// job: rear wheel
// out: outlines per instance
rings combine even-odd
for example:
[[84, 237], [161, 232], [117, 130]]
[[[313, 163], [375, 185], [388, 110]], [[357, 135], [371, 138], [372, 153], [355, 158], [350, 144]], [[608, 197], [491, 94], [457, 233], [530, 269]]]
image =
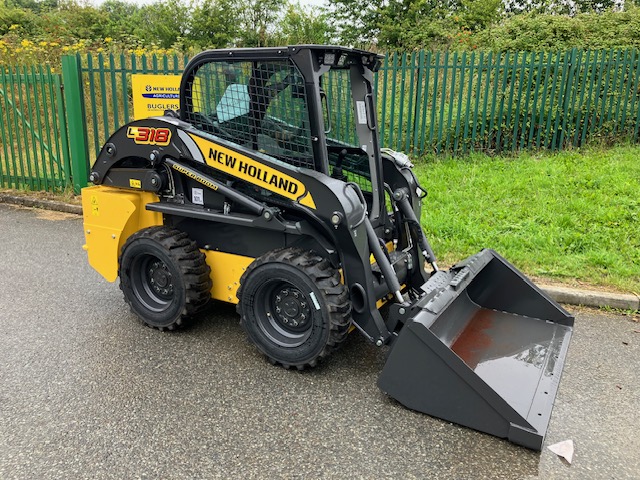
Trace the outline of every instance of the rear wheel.
[[148, 325], [155, 328], [172, 330], [183, 324], [184, 320], [200, 311], [209, 300], [211, 287], [210, 270], [196, 244], [185, 233], [166, 227], [151, 227], [140, 231], [129, 237], [122, 250], [119, 263], [120, 287], [124, 294], [125, 299], [133, 311]]
[[294, 367], [300, 369], [314, 366], [347, 338], [350, 322], [350, 306], [346, 287], [341, 283], [338, 271], [332, 267], [327, 260], [312, 252], [294, 248], [286, 248], [267, 253], [253, 262], [242, 276], [238, 293], [241, 322], [251, 342], [274, 363], [280, 364], [287, 368]]

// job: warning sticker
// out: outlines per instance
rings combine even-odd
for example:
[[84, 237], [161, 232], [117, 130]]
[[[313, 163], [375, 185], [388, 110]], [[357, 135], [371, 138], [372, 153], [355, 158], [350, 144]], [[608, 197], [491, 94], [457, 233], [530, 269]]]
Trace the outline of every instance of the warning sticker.
[[92, 195], [91, 198], [91, 203], [92, 215], [97, 216], [99, 216], [99, 211], [98, 198], [96, 195]]
[[203, 193], [203, 189], [199, 188], [192, 188], [192, 202], [193, 204], [204, 205]]
[[367, 115], [365, 103], [364, 101], [356, 101], [356, 106], [358, 119], [358, 123], [361, 124], [367, 124]]

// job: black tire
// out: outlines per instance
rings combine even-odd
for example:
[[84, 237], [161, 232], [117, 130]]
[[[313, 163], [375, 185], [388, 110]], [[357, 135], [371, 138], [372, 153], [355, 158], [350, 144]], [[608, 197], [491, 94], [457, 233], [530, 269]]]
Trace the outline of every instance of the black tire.
[[289, 368], [293, 367], [301, 370], [307, 367], [314, 367], [346, 339], [351, 322], [351, 308], [346, 287], [341, 283], [339, 273], [327, 260], [311, 251], [306, 251], [296, 248], [285, 248], [270, 252], [256, 259], [242, 276], [238, 293], [238, 310], [241, 316], [241, 323], [252, 343], [273, 363]]
[[120, 287], [124, 294], [125, 300], [130, 306], [132, 311], [142, 319], [145, 324], [153, 328], [172, 330], [184, 324], [185, 320], [199, 312], [209, 302], [212, 283], [210, 277], [210, 267], [206, 264], [204, 254], [200, 252], [195, 242], [189, 239], [186, 233], [166, 227], [160, 226], [143, 229], [130, 236], [123, 247], [119, 262]]

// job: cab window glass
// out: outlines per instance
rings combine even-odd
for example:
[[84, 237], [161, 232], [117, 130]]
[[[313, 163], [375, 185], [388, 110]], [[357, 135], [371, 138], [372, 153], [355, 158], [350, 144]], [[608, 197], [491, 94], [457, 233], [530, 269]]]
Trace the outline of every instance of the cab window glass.
[[308, 112], [306, 106], [304, 79], [289, 61], [211, 62], [199, 67], [192, 81], [190, 97], [187, 101], [186, 119], [197, 128], [227, 140], [270, 155], [291, 165], [314, 168]]

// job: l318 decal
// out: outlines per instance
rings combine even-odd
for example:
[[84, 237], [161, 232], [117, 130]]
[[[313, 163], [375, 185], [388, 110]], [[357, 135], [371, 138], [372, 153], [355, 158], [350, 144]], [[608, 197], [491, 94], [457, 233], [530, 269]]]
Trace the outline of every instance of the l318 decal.
[[142, 145], [151, 145], [166, 146], [170, 143], [171, 135], [171, 131], [167, 128], [155, 128], [149, 127], [129, 126], [127, 132], [127, 137], [133, 139], [134, 143]]

